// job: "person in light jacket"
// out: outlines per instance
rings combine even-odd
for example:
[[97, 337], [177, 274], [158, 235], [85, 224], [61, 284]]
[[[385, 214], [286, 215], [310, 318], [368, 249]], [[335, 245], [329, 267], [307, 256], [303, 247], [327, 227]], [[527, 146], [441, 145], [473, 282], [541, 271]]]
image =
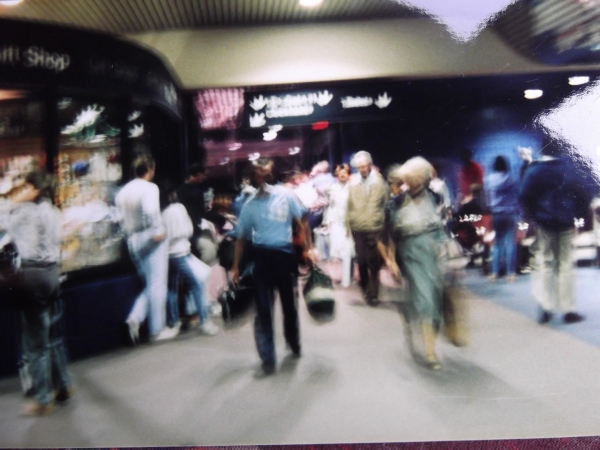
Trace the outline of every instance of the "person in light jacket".
[[367, 304], [375, 307], [379, 302], [379, 274], [382, 264], [382, 260], [378, 246], [380, 242], [385, 219], [385, 207], [389, 197], [389, 190], [382, 176], [374, 170], [371, 155], [365, 151], [359, 151], [354, 156], [350, 164], [359, 171], [351, 178], [350, 184], [346, 220], [347, 232], [352, 234], [355, 244], [356, 260], [358, 264], [360, 277], [360, 286]]

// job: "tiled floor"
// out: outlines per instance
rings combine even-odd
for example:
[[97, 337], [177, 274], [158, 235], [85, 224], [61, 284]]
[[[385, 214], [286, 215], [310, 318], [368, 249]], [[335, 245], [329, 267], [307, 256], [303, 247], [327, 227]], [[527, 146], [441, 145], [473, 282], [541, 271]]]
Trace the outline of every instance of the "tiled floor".
[[397, 305], [404, 295], [384, 274], [383, 304], [376, 308], [365, 306], [355, 286], [337, 291], [337, 310], [335, 320], [325, 323], [314, 321], [301, 303], [302, 359], [289, 359], [283, 341], [279, 309], [277, 327], [278, 372], [267, 379], [257, 376], [258, 360], [252, 335], [251, 315], [212, 338], [189, 332], [170, 342], [122, 350], [70, 364], [78, 387], [74, 399], [50, 416], [34, 419], [17, 416], [23, 400], [17, 378], [0, 380], [0, 447], [80, 447], [321, 443], [475, 439], [600, 434], [596, 411], [600, 410], [600, 342], [598, 338], [597, 269], [577, 269], [579, 308], [588, 318], [581, 324], [540, 326], [535, 322], [536, 312], [526, 276], [511, 285], [500, 282], [490, 287], [476, 272], [470, 272], [464, 281], [469, 312], [470, 346], [458, 349], [441, 340], [438, 347], [444, 368], [435, 373], [415, 363], [408, 350]]

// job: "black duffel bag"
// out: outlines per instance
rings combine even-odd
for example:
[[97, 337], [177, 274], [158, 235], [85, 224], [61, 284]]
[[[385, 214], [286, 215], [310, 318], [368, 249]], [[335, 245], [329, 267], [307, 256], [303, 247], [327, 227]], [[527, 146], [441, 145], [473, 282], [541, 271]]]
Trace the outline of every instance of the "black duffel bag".
[[326, 274], [316, 265], [312, 265], [309, 271], [309, 275], [303, 290], [303, 295], [309, 311], [313, 317], [324, 318], [332, 316], [334, 312], [335, 302], [335, 295], [333, 283], [330, 277]]
[[252, 275], [252, 264], [246, 266], [245, 270], [240, 277], [237, 284], [230, 282], [228, 284], [228, 288], [223, 292], [219, 298], [219, 302], [222, 308], [222, 317], [225, 322], [230, 322], [242, 315], [249, 309], [253, 302], [255, 293], [253, 276]]

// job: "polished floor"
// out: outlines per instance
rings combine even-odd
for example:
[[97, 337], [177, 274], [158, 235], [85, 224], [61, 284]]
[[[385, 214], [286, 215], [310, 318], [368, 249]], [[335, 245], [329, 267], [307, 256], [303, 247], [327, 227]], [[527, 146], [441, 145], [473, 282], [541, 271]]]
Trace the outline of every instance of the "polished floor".
[[463, 281], [469, 312], [469, 346], [459, 349], [440, 339], [438, 349], [444, 367], [436, 373], [416, 363], [410, 356], [397, 307], [404, 293], [387, 280], [380, 307], [367, 307], [360, 298], [357, 287], [337, 290], [337, 312], [334, 321], [323, 323], [313, 320], [301, 303], [302, 358], [294, 361], [286, 352], [279, 319], [277, 323], [278, 370], [274, 376], [261, 377], [251, 327], [251, 315], [232, 326], [227, 326], [214, 338], [188, 331], [173, 341], [124, 349], [70, 364], [78, 389], [73, 399], [50, 416], [39, 418], [20, 417], [18, 413], [23, 401], [17, 377], [0, 380], [0, 447], [84, 447], [216, 445], [417, 441], [583, 435], [600, 435], [600, 384], [598, 380], [600, 372], [600, 288], [597, 268], [578, 268], [577, 273], [577, 293], [580, 311], [588, 317], [584, 323], [565, 325], [556, 320], [547, 326], [538, 326], [528, 276], [522, 276], [512, 285], [501, 281], [491, 286], [476, 270], [469, 272]]

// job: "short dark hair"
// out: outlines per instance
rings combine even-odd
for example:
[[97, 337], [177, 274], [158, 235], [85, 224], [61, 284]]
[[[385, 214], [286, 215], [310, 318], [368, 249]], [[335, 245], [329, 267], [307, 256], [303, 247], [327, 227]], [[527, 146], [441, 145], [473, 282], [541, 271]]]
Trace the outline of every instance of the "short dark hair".
[[334, 175], [337, 176], [339, 171], [344, 170], [349, 174], [351, 173], [351, 169], [349, 164], [345, 163], [340, 163], [342, 164], [337, 164], [334, 171]]
[[173, 194], [177, 192], [177, 185], [172, 181], [167, 179], [159, 184], [159, 195], [160, 209], [163, 210], [167, 207], [172, 203], [171, 199]]
[[134, 161], [132, 165], [134, 173], [136, 177], [142, 177], [146, 175], [149, 171], [155, 169], [155, 161], [151, 155], [146, 154], [137, 157]]
[[507, 160], [503, 157], [501, 156], [497, 156], [493, 164], [493, 170], [495, 171], [504, 172], [508, 172], [508, 164]]
[[52, 201], [54, 198], [54, 194], [56, 187], [56, 180], [54, 176], [43, 170], [36, 170], [28, 174], [25, 179], [26, 183], [31, 184], [35, 189], [40, 191], [38, 199], [44, 198]]
[[205, 165], [199, 162], [194, 162], [190, 167], [188, 171], [188, 176], [194, 177], [200, 174], [204, 174], [206, 171]]

